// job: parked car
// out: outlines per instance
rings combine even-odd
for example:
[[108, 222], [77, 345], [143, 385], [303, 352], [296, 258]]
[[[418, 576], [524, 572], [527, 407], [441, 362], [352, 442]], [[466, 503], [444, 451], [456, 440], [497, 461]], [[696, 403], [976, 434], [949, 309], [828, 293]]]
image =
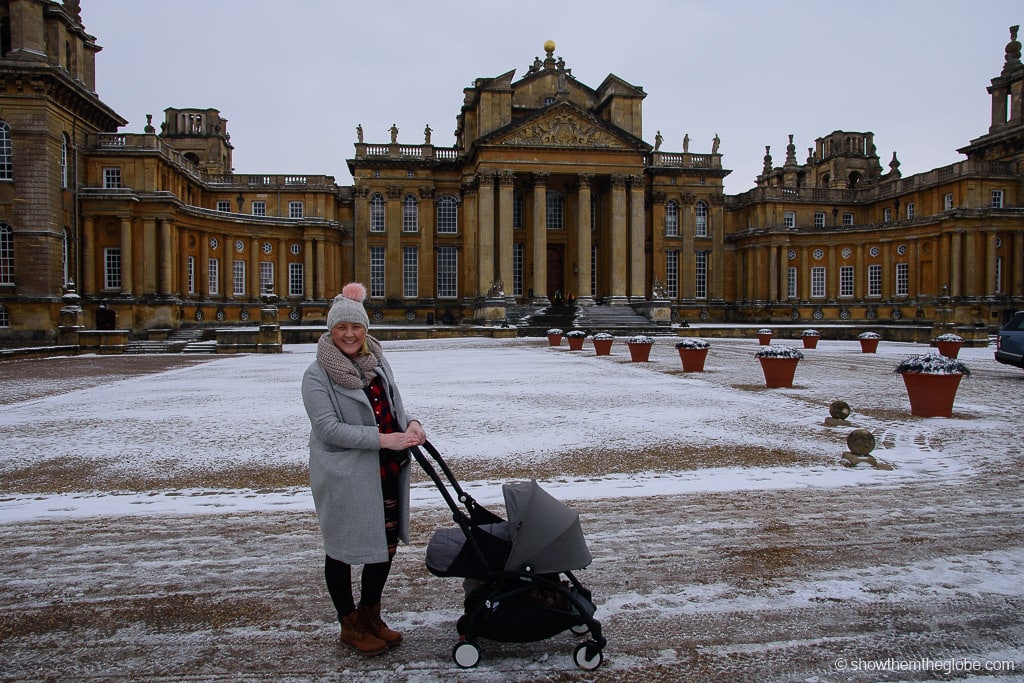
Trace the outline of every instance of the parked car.
[[1018, 311], [998, 332], [996, 343], [995, 360], [1002, 363], [1024, 368], [1024, 311]]

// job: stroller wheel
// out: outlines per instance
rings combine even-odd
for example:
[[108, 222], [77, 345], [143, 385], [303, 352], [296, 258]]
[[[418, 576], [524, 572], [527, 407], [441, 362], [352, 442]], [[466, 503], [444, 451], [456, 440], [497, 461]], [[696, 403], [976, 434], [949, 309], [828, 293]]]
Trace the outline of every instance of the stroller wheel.
[[454, 646], [452, 656], [455, 663], [462, 668], [471, 668], [476, 666], [480, 660], [480, 652], [478, 647], [473, 643], [466, 641], [461, 641]]
[[574, 651], [573, 658], [578, 668], [589, 671], [597, 669], [603, 662], [603, 652], [598, 648], [591, 657], [587, 652], [588, 647], [597, 647], [597, 643], [593, 641], [587, 641], [578, 645]]
[[586, 635], [589, 631], [589, 627], [584, 623], [582, 624], [577, 624], [570, 627], [571, 632], [576, 635]]

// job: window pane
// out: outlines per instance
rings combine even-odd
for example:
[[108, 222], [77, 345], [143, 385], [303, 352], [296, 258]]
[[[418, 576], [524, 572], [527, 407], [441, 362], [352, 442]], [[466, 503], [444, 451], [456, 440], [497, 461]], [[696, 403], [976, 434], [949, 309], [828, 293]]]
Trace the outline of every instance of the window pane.
[[549, 230], [563, 230], [563, 204], [562, 195], [558, 192], [550, 189], [546, 194], [546, 228]]
[[825, 297], [826, 293], [826, 271], [825, 267], [813, 267], [811, 270], [811, 296], [817, 298]]
[[302, 296], [304, 293], [304, 264], [300, 263], [289, 263], [289, 296]]
[[14, 247], [13, 230], [11, 226], [5, 223], [0, 225], [0, 284], [14, 284]]
[[104, 287], [107, 289], [118, 289], [122, 287], [121, 274], [121, 252], [120, 248], [108, 248], [104, 250]]
[[370, 232], [383, 232], [385, 229], [385, 204], [383, 196], [379, 194], [374, 194], [370, 199]]
[[415, 247], [403, 247], [403, 296], [407, 298], [414, 298], [418, 296], [418, 249]]
[[380, 246], [372, 246], [370, 252], [370, 296], [380, 298], [385, 296], [385, 270], [384, 247]]
[[445, 195], [438, 200], [437, 207], [437, 229], [439, 233], [447, 233], [454, 234], [458, 232], [458, 205], [456, 199], [449, 195]]
[[403, 200], [403, 232], [414, 232], [418, 231], [418, 217], [419, 203], [415, 196], [410, 194], [405, 196]]
[[210, 294], [219, 294], [219, 259], [208, 259], [208, 286]]
[[243, 260], [235, 260], [233, 263], [233, 294], [237, 296], [245, 295], [246, 291], [246, 262]]
[[442, 247], [437, 250], [437, 294], [439, 298], [453, 298], [457, 297], [457, 249], [453, 247]]

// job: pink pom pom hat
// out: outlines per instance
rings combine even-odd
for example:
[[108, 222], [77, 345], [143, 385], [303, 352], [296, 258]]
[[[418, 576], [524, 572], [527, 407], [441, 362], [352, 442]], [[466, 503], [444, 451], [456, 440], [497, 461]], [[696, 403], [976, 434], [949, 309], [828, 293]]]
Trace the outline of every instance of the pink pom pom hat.
[[328, 330], [332, 330], [337, 324], [345, 322], [361, 324], [364, 328], [369, 329], [369, 318], [363, 303], [367, 294], [365, 286], [357, 282], [352, 282], [343, 286], [341, 294], [336, 296], [327, 316], [327, 324]]

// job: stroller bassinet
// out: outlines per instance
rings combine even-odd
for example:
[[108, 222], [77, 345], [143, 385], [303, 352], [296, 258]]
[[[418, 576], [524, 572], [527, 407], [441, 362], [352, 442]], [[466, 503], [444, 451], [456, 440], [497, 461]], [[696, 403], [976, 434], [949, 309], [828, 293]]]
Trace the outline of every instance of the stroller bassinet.
[[[602, 649], [606, 644], [590, 593], [571, 572], [586, 567], [593, 560], [582, 533], [578, 514], [550, 495], [533, 480], [502, 485], [508, 521], [482, 508], [463, 490], [436, 449], [428, 442], [423, 447], [446, 475], [448, 485], [418, 448], [411, 449], [417, 461], [438, 487], [452, 511], [457, 527], [436, 529], [426, 551], [426, 566], [435, 576], [464, 578], [464, 614], [456, 623], [460, 639], [453, 649], [453, 659], [462, 667], [475, 666], [479, 660], [478, 637], [504, 642], [527, 642], [545, 639], [568, 629], [578, 635], [590, 633], [591, 639], [577, 644], [573, 655], [577, 666], [587, 670], [597, 668], [603, 661]], [[459, 501], [448, 491], [449, 484]]]

